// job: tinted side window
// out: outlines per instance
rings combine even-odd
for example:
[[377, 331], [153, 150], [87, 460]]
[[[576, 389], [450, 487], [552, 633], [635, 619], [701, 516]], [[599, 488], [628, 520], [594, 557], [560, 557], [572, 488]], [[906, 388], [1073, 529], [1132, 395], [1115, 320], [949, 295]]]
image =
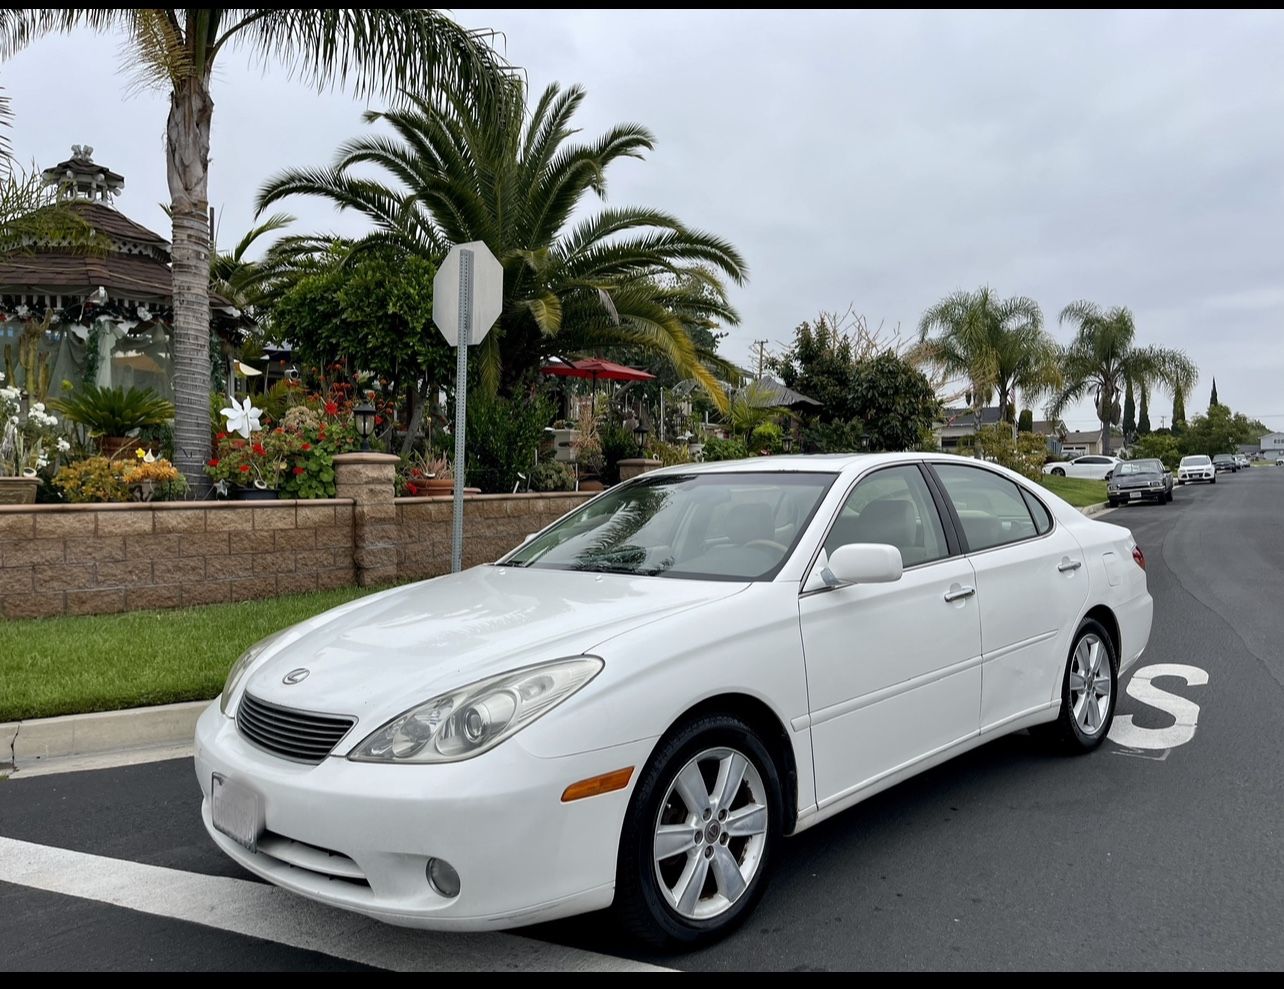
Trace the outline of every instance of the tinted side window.
[[940, 464], [934, 467], [959, 517], [969, 550], [976, 551], [1032, 538], [1038, 534], [1030, 512], [1017, 484], [987, 470], [965, 466]]
[[1038, 534], [1042, 535], [1051, 530], [1053, 522], [1050, 514], [1044, 505], [1034, 496], [1022, 488], [1021, 494], [1026, 503], [1034, 522]]
[[899, 549], [905, 566], [912, 566], [947, 557], [948, 549], [940, 519], [926, 483], [916, 465], [906, 465], [878, 471], [860, 482], [846, 500], [826, 540], [825, 553], [831, 553], [840, 546], [851, 543], [876, 543], [893, 545]]

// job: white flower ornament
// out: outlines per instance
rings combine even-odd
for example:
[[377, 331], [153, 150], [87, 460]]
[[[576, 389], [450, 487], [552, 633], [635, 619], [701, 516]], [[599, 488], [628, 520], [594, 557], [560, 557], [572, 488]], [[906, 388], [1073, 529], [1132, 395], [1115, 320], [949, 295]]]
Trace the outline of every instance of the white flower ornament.
[[247, 396], [241, 404], [234, 398], [230, 399], [230, 407], [220, 410], [222, 415], [226, 418], [228, 432], [236, 432], [246, 439], [251, 438], [252, 433], [261, 429], [260, 418], [263, 410], [253, 407], [251, 398]]

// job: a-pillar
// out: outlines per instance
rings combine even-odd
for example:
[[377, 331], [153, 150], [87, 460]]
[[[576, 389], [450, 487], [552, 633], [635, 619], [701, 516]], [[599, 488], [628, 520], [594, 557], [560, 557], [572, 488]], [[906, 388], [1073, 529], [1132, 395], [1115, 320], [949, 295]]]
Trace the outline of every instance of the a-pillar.
[[397, 579], [397, 548], [396, 473], [399, 457], [388, 454], [363, 452], [335, 455], [334, 460], [336, 479], [336, 496], [341, 499], [351, 499], [354, 503], [354, 564], [358, 586], [366, 587], [392, 583]]

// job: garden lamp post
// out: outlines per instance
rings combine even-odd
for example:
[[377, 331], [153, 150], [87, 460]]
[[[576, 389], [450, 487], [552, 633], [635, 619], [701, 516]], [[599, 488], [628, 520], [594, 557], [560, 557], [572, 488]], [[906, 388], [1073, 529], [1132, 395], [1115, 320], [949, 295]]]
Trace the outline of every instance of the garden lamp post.
[[792, 452], [793, 444], [793, 437], [791, 429], [787, 429], [782, 438], [782, 448], [784, 453], [788, 454]]
[[645, 455], [645, 443], [648, 430], [644, 424], [639, 420], [633, 432], [638, 444], [639, 456]]
[[375, 429], [375, 410], [372, 404], [367, 399], [353, 409], [358, 434], [362, 437], [362, 452], [370, 452], [370, 439]]

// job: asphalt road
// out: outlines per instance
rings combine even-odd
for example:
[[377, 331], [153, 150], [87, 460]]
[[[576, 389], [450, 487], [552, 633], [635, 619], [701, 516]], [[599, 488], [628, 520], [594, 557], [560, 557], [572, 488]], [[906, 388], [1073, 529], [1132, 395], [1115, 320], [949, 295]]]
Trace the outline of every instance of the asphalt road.
[[[1172, 505], [1126, 507], [1102, 517], [1131, 527], [1145, 552], [1156, 613], [1150, 648], [1136, 668], [1126, 695], [1110, 742], [1088, 758], [1060, 758], [1024, 734], [1005, 738], [902, 785], [785, 843], [770, 890], [747, 927], [715, 948], [679, 957], [638, 953], [598, 915], [505, 935], [447, 938], [329, 917], [245, 875], [213, 848], [198, 821], [199, 796], [189, 759], [0, 783], [0, 877], [26, 869], [16, 882], [0, 882], [0, 933], [5, 969], [304, 970], [465, 965], [592, 968], [643, 962], [687, 969], [973, 969], [1186, 970], [1284, 968], [1284, 469], [1260, 469], [1222, 477], [1217, 485], [1178, 488]], [[242, 906], [219, 910], [229, 896]]]

